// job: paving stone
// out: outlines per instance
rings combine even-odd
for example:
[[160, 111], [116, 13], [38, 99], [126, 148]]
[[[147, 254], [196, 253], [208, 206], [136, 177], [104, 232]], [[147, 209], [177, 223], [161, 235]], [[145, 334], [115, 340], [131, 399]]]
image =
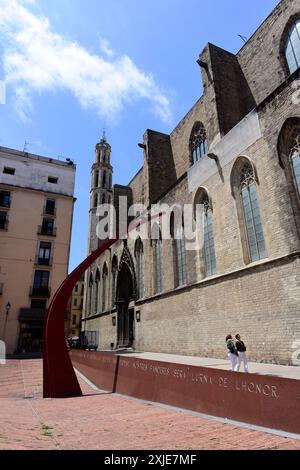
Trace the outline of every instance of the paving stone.
[[79, 378], [84, 395], [83, 397], [65, 399], [42, 399], [42, 360], [29, 360], [25, 361], [9, 360], [5, 366], [0, 366], [0, 450], [62, 449], [67, 450], [77, 449], [134, 450], [173, 450], [180, 449], [184, 450], [221, 449], [231, 450], [252, 449], [300, 449], [300, 441], [219, 422], [201, 417], [191, 413], [162, 407], [108, 393], [100, 393], [92, 388]]

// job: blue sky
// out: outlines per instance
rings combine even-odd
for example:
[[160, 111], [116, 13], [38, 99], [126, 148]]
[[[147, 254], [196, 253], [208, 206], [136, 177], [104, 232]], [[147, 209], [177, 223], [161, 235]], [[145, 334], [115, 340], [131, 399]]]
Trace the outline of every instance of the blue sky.
[[137, 145], [147, 128], [169, 133], [202, 94], [200, 71], [195, 59], [208, 41], [234, 53], [244, 45], [239, 34], [249, 38], [278, 2], [277, 0], [213, 0], [209, 2], [197, 0], [0, 0], [0, 80], [5, 80], [7, 85], [7, 105], [0, 105], [0, 145], [23, 150], [25, 140], [29, 142], [28, 151], [48, 156], [74, 159], [77, 165], [76, 197], [71, 250], [70, 271], [86, 256], [90, 179], [90, 167], [94, 160], [94, 147], [106, 125], [108, 139], [112, 146], [113, 182], [126, 185], [142, 165], [142, 154]]

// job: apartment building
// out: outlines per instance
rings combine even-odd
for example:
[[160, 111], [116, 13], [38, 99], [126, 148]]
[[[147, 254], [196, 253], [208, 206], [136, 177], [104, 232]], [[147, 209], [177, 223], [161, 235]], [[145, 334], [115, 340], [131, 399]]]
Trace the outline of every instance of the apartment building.
[[42, 351], [43, 331], [47, 308], [58, 287], [67, 276], [74, 202], [74, 190], [76, 166], [69, 158], [66, 162], [8, 148], [0, 147], [0, 337], [6, 344], [6, 354], [23, 353], [37, 353]]

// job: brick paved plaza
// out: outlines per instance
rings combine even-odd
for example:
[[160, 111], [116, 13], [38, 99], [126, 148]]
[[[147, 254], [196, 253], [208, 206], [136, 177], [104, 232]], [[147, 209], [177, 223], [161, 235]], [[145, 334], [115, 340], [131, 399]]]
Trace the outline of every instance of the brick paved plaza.
[[84, 396], [79, 398], [57, 399], [42, 399], [42, 360], [9, 360], [6, 365], [0, 365], [0, 450], [36, 450], [40, 449], [51, 450], [92, 449], [123, 450], [156, 450], [247, 449], [300, 449], [300, 441], [206, 419], [191, 413], [173, 410], [108, 393], [97, 392], [80, 379]]

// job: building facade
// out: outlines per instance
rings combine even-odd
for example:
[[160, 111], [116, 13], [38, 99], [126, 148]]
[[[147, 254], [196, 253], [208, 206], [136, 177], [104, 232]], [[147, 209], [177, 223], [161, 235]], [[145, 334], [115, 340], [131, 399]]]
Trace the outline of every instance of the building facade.
[[43, 326], [47, 308], [55, 292], [67, 275], [68, 267], [74, 200], [75, 166], [70, 160], [68, 163], [27, 153], [12, 149], [0, 147], [0, 284], [1, 288], [0, 303], [0, 337], [6, 344], [7, 354], [20, 353], [30, 353], [42, 351]]
[[82, 276], [75, 286], [72, 293], [68, 324], [67, 337], [80, 337], [83, 305], [84, 293], [84, 276]]
[[120, 209], [119, 196], [127, 196], [128, 204], [140, 203], [150, 208], [154, 203], [194, 207], [194, 227], [198, 248], [187, 249], [189, 240], [176, 237], [173, 228], [172, 239], [161, 237], [160, 219], [147, 230], [151, 237], [120, 240], [86, 272], [83, 328], [87, 331], [99, 331], [99, 350], [132, 347], [137, 350], [225, 358], [225, 336], [229, 333], [240, 333], [248, 346], [250, 360], [291, 364], [300, 338], [300, 58], [300, 0], [282, 0], [237, 54], [233, 54], [209, 43], [201, 53], [198, 60], [203, 82], [203, 95], [169, 135], [151, 130], [145, 132], [143, 141], [144, 165], [127, 186], [111, 185], [110, 178], [104, 177], [106, 163], [100, 155], [110, 147], [104, 137], [96, 147], [96, 162], [92, 169], [89, 251], [96, 249], [99, 243], [96, 233], [97, 217], [96, 206], [110, 198], [118, 213]]

